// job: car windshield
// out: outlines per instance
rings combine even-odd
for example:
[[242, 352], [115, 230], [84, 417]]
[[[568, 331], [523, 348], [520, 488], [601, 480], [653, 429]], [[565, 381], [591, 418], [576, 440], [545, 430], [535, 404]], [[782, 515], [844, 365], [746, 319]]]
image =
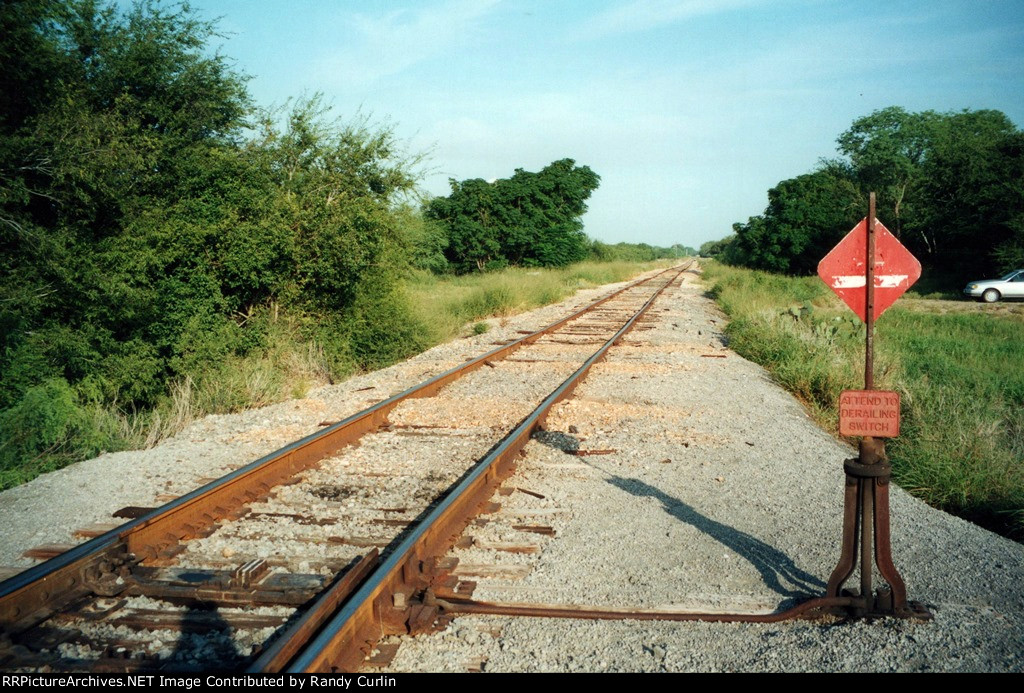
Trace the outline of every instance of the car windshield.
[[1019, 272], [1022, 270], [1015, 270], [1013, 271], [1012, 271], [1006, 275], [1000, 278], [1000, 281], [1008, 281], [1012, 278]]

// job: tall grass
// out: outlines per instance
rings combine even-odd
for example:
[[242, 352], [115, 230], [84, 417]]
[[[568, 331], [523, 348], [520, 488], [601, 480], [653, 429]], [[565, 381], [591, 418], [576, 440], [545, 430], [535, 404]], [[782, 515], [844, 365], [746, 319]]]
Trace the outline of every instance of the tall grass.
[[0, 490], [21, 484], [41, 474], [59, 469], [75, 461], [97, 455], [105, 451], [113, 451], [141, 445], [145, 438], [147, 418], [136, 412], [123, 412], [91, 402], [81, 402], [72, 388], [62, 379], [54, 379], [30, 390], [19, 406], [0, 412]]
[[487, 318], [507, 316], [560, 301], [580, 289], [626, 280], [658, 265], [657, 263], [607, 262], [585, 262], [563, 268], [545, 269], [510, 268], [497, 272], [456, 276], [439, 276], [421, 271], [412, 274], [405, 286], [415, 320], [425, 327], [430, 344], [435, 344], [463, 333], [469, 323]]
[[[1020, 320], [978, 313], [938, 314], [904, 309], [898, 303], [876, 323], [876, 387], [900, 391], [902, 403], [901, 435], [888, 445], [896, 482], [933, 505], [1017, 539], [1024, 539], [1024, 344]], [[842, 389], [860, 389], [863, 385], [863, 324], [816, 278], [793, 278], [708, 263], [704, 275], [711, 292], [731, 318], [727, 331], [733, 349], [767, 368], [782, 385], [802, 399], [822, 425], [834, 432], [838, 429], [837, 400]]]
[[284, 318], [269, 322], [262, 347], [252, 349], [245, 355], [230, 354], [220, 361], [208, 363], [193, 374], [183, 376], [169, 382], [167, 394], [149, 411], [128, 410], [87, 400], [61, 377], [32, 389], [17, 407], [0, 412], [0, 490], [26, 482], [39, 475], [106, 452], [149, 447], [178, 432], [194, 420], [208, 414], [232, 412], [301, 396], [312, 386], [327, 382], [329, 370], [322, 348], [292, 319]]

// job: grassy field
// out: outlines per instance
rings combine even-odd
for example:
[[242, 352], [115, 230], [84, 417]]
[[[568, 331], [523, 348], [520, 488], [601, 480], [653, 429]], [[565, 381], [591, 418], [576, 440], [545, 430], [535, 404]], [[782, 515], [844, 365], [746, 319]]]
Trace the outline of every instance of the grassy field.
[[414, 316], [427, 332], [426, 337], [430, 346], [470, 331], [481, 332], [487, 329], [487, 323], [477, 322], [487, 318], [507, 316], [560, 301], [580, 289], [627, 280], [649, 269], [671, 265], [669, 261], [648, 263], [620, 262], [583, 262], [565, 268], [547, 269], [508, 268], [502, 271], [458, 276], [439, 276], [426, 272], [415, 272], [406, 283], [406, 291]]
[[[1011, 304], [995, 309], [968, 302], [933, 301], [919, 298], [900, 301], [876, 322], [876, 387], [902, 393], [902, 434], [887, 445], [897, 483], [929, 503], [1018, 540], [1024, 540], [1024, 313]], [[863, 387], [863, 324], [815, 277], [792, 278], [705, 262], [705, 283], [731, 320], [727, 330], [732, 349], [767, 368], [782, 385], [803, 401], [821, 425], [835, 433], [839, 427], [836, 406], [840, 390]]]

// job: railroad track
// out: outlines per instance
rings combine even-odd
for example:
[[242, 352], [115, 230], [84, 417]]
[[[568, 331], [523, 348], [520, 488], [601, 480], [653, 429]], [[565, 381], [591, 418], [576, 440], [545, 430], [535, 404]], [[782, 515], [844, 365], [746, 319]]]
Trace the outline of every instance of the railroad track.
[[[260, 459], [157, 509], [134, 509], [135, 519], [0, 583], [0, 667], [6, 670], [132, 671], [204, 669], [263, 671], [351, 671], [365, 665], [377, 641], [386, 634], [429, 631], [445, 626], [444, 600], [469, 596], [473, 586], [444, 555], [475, 516], [492, 510], [490, 498], [510, 472], [522, 447], [542, 426], [548, 410], [569, 394], [607, 350], [640, 324], [659, 293], [676, 281], [689, 264], [638, 281], [545, 328], [517, 339]], [[477, 395], [482, 380], [501, 382], [502, 401]], [[512, 528], [529, 536], [545, 533], [546, 526], [525, 518]]]

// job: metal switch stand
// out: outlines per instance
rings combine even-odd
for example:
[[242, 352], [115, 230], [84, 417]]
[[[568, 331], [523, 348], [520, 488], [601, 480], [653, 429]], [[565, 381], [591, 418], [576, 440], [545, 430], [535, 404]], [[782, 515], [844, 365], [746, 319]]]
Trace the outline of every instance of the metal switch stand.
[[[932, 615], [918, 602], [908, 602], [905, 583], [892, 560], [890, 533], [889, 489], [891, 466], [886, 458], [884, 440], [867, 437], [861, 440], [859, 458], [847, 460], [844, 466], [846, 477], [844, 508], [843, 539], [840, 559], [827, 584], [825, 598], [836, 598], [842, 596], [859, 596], [855, 604], [849, 608], [853, 617], [874, 617], [889, 616], [930, 619]], [[860, 595], [841, 594], [842, 586], [852, 574], [857, 564], [858, 544], [860, 556]], [[888, 585], [872, 592], [872, 576], [874, 564]]]

